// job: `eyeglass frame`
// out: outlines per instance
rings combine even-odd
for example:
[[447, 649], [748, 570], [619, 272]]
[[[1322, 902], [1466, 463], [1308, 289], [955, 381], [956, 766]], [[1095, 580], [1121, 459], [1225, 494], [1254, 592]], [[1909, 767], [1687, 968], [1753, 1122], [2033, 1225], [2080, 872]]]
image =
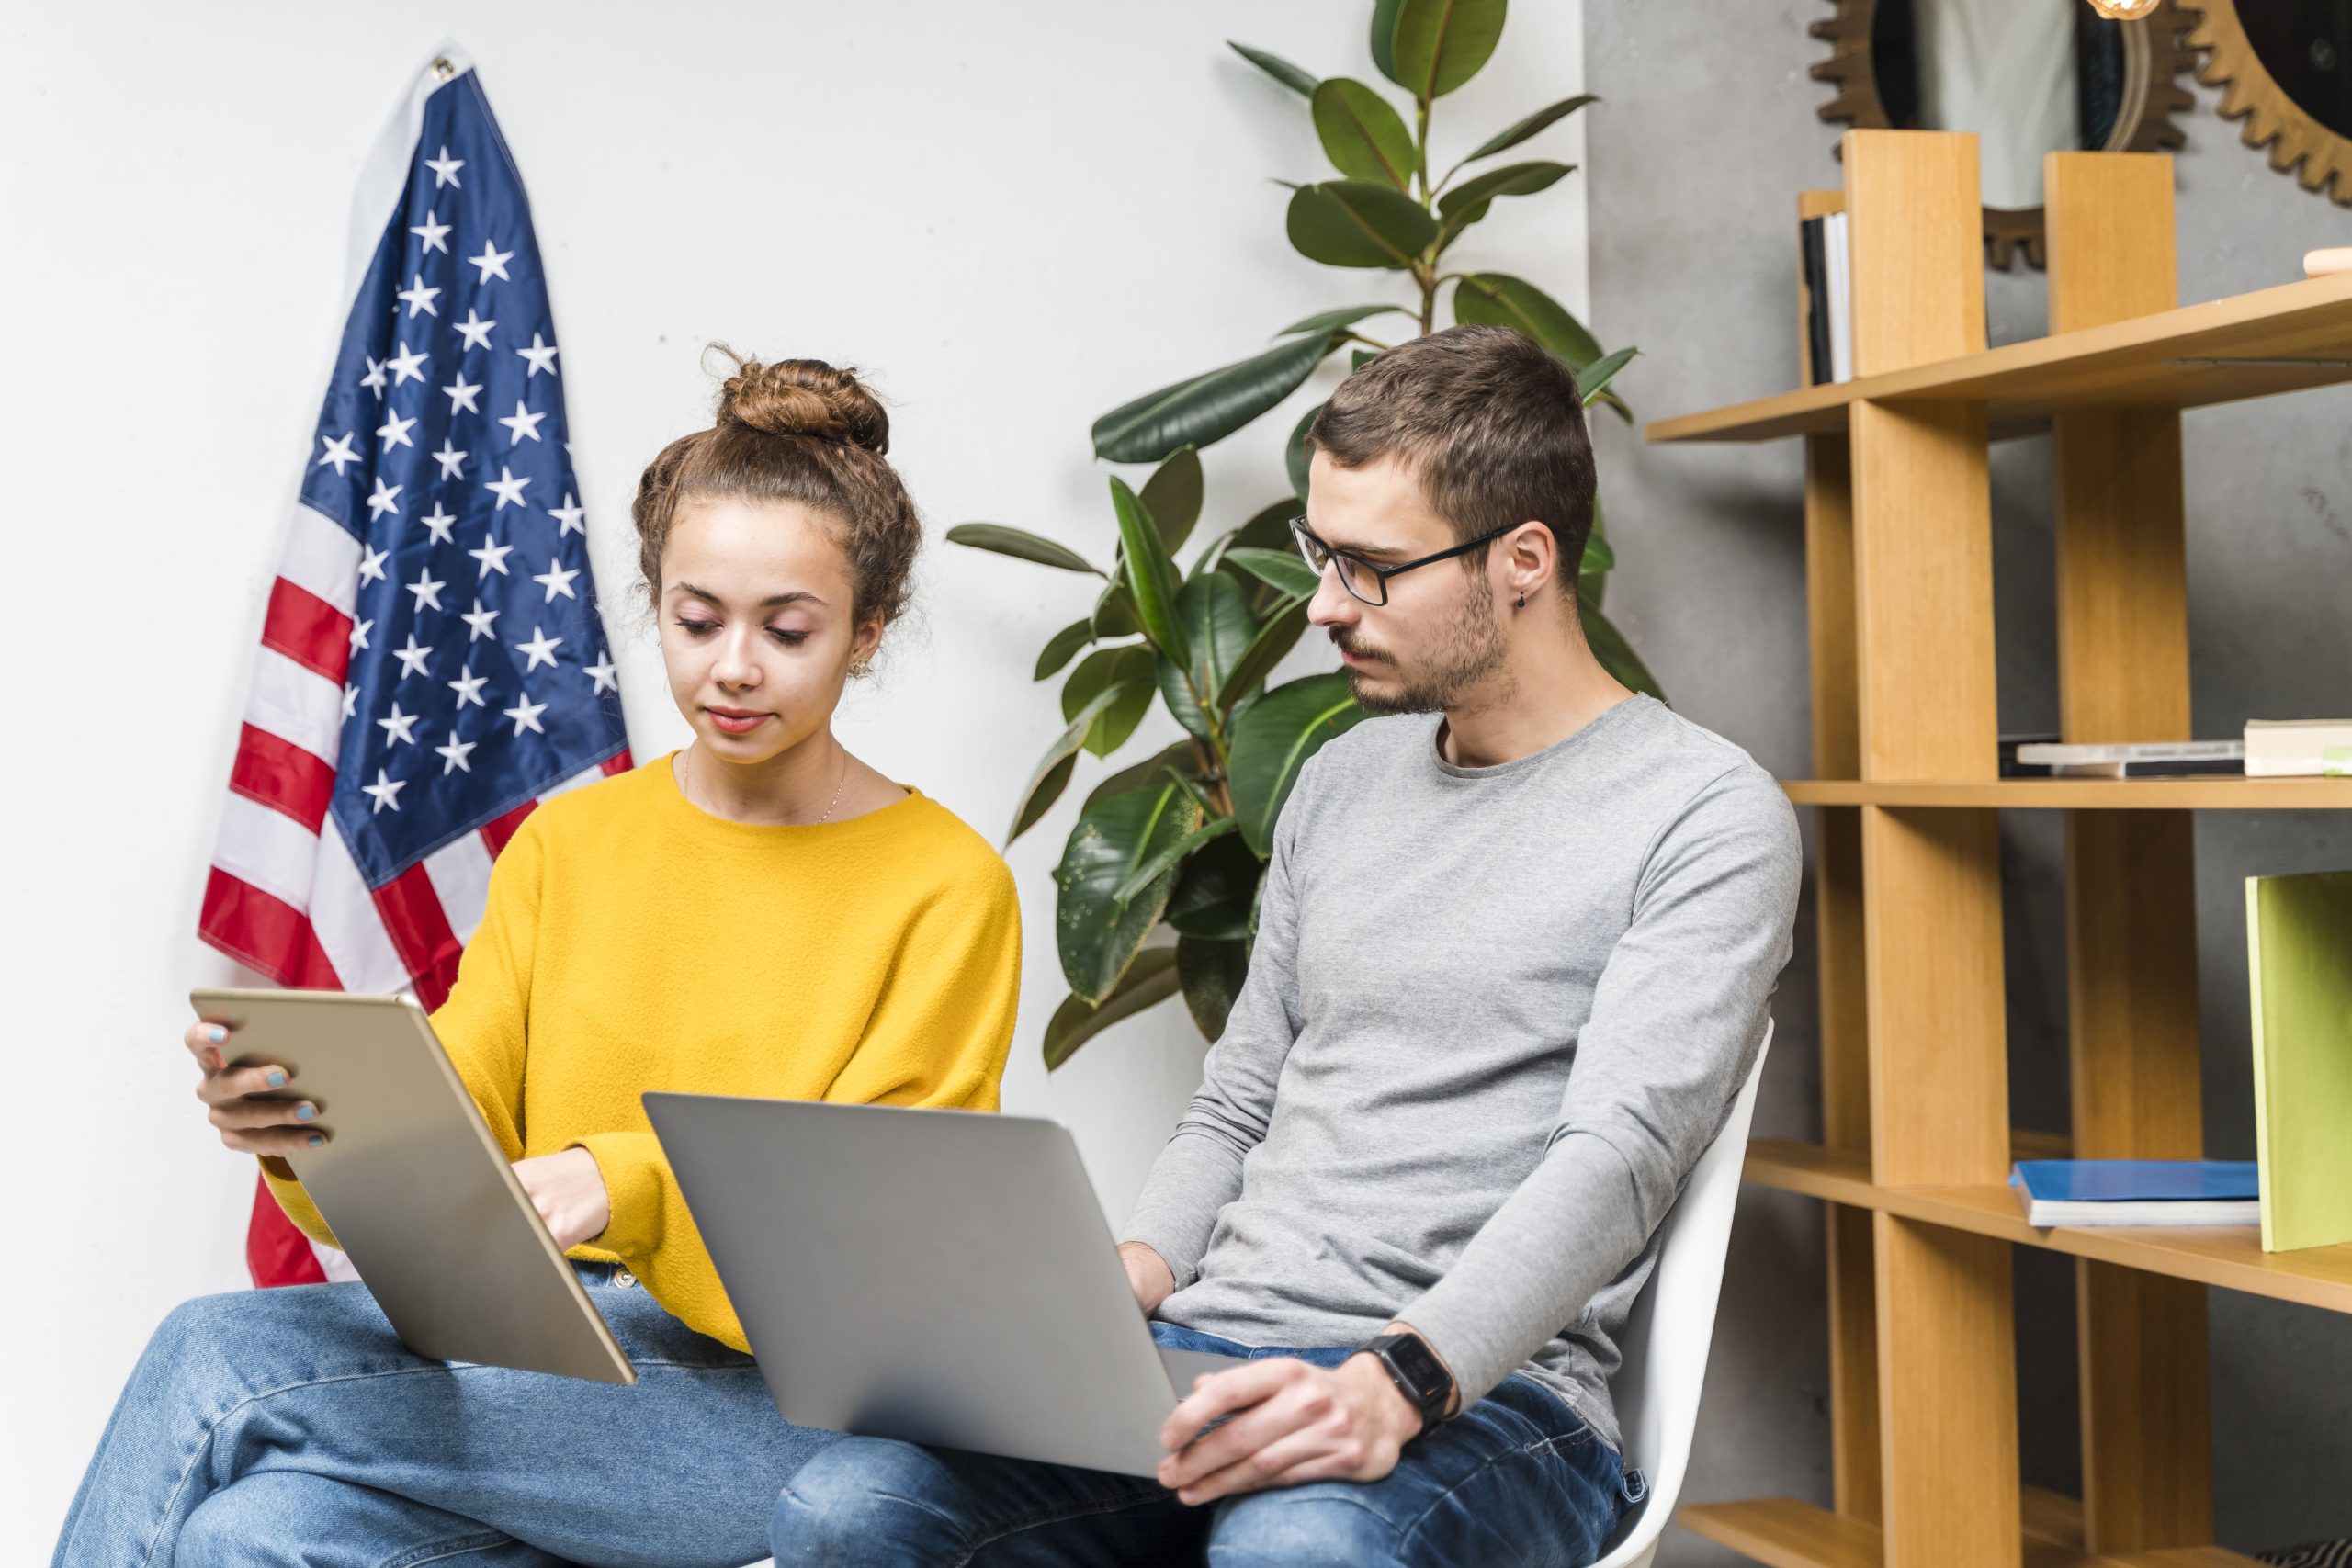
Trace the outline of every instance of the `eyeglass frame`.
[[[1330, 545], [1313, 533], [1302, 513], [1288, 521], [1304, 562], [1317, 572], [1318, 579], [1332, 561], [1343, 558], [1374, 575], [1382, 596], [1377, 600], [1369, 599], [1351, 585], [1345, 573], [1339, 574], [1343, 589], [1361, 602], [1375, 607], [1384, 607], [1387, 603], [1386, 579], [1421, 566], [1458, 557], [1514, 531], [1524, 524], [1514, 523], [1447, 549], [1392, 566], [1382, 566], [1357, 553]], [[1307, 553], [1309, 544], [1326, 553], [1326, 568], [1317, 568]]]

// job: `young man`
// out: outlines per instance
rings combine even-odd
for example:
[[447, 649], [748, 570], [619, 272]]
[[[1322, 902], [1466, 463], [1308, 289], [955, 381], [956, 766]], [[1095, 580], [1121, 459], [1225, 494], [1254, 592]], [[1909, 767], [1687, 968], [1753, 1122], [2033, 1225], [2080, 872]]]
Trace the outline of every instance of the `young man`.
[[1744, 751], [1611, 679], [1582, 640], [1576, 586], [1595, 492], [1591, 452], [1570, 372], [1515, 331], [1461, 326], [1386, 351], [1346, 380], [1317, 420], [1303, 551], [1325, 574], [1309, 610], [1340, 651], [1368, 718], [1310, 760], [1279, 820], [1247, 984], [1125, 1232], [1120, 1254], [1159, 1342], [1248, 1358], [1195, 1386], [1163, 1429], [1171, 1451], [1155, 1481], [857, 1438], [830, 1447], [786, 1483], [773, 1521], [778, 1563], [1588, 1563], [1645, 1483], [1621, 1464], [1608, 1382], [1626, 1312], [1655, 1263], [1654, 1234], [1753, 1064], [1777, 974], [1788, 956], [1802, 862], [1792, 807]]

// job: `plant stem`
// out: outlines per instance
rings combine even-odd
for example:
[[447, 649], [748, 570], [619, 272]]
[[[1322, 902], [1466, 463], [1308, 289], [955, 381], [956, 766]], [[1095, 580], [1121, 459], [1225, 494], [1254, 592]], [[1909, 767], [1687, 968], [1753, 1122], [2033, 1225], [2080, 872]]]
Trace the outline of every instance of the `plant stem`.
[[[1432, 187], [1430, 181], [1427, 157], [1430, 100], [1418, 92], [1415, 96], [1417, 168], [1422, 209], [1434, 216]], [[1419, 335], [1428, 335], [1433, 329], [1436, 288], [1435, 271], [1437, 259], [1433, 254], [1426, 263], [1413, 268], [1413, 276], [1422, 294], [1419, 318]]]

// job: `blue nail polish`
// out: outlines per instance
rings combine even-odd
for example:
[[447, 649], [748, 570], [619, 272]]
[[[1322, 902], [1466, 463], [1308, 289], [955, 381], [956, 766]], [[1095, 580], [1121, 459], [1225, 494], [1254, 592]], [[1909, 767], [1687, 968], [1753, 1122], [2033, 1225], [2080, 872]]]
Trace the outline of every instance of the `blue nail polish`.
[[287, 1081], [285, 1074], [281, 1071], [273, 1071], [268, 1077], [266, 1081], [270, 1088], [283, 1088]]
[[322, 1146], [324, 1141], [322, 1135], [313, 1134], [308, 1140], [308, 1146], [314, 1148]]
[[224, 1043], [227, 1037], [227, 1031], [220, 1025], [212, 1025], [208, 1030], [206, 1038], [214, 1044]]
[[316, 1113], [314, 1106], [304, 1104], [297, 1109], [296, 1115], [298, 1120], [305, 1122], [314, 1119]]

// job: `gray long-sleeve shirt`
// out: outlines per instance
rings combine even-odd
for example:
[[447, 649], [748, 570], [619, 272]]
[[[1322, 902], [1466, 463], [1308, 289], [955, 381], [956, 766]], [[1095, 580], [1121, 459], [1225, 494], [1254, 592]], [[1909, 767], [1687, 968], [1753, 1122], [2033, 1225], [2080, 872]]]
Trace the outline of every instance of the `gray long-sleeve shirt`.
[[1464, 1405], [1521, 1368], [1552, 1389], [1613, 1447], [1621, 1442], [1608, 1388], [1626, 1314], [1655, 1263], [1655, 1233], [1752, 1066], [1778, 973], [1789, 956], [1802, 860], [1793, 811], [1777, 784], [1741, 750], [1647, 697], [1634, 696], [1545, 750], [1496, 766], [1464, 769], [1442, 759], [1434, 714], [1371, 718], [1325, 746], [1304, 769], [1278, 822], [1250, 972], [1190, 1108], [1158, 1160], [1122, 1239], [1147, 1243], [1169, 1263], [1179, 1287], [1159, 1311], [1167, 1321], [1255, 1345], [1357, 1343], [1396, 1318], [1419, 1329], [1457, 1373]]

